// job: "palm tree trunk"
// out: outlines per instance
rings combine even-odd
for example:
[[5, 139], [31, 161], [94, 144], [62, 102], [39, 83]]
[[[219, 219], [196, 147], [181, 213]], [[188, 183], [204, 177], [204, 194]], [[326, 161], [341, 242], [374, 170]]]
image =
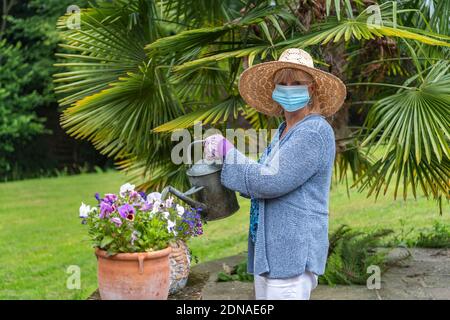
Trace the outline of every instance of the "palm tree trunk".
[[[336, 43], [330, 42], [325, 45], [321, 46], [322, 57], [330, 67], [327, 71], [340, 78], [345, 84], [346, 80], [345, 72], [347, 65], [347, 61], [345, 58], [345, 42], [342, 40]], [[305, 0], [299, 0], [298, 5], [294, 12], [294, 13], [305, 28], [309, 30], [311, 24], [325, 19], [326, 15], [326, 0], [317, 0], [313, 1]], [[335, 115], [331, 116], [328, 120], [332, 126], [335, 132], [336, 141], [349, 136], [350, 132], [348, 127], [349, 117], [349, 109], [350, 103], [346, 101], [343, 106]], [[336, 148], [337, 154], [345, 150], [345, 145], [341, 142], [337, 143]]]
[[[326, 63], [330, 65], [329, 72], [338, 77], [345, 83], [347, 79], [346, 80], [345, 70], [347, 66], [347, 61], [345, 58], [345, 44], [342, 40], [337, 43], [328, 43], [322, 47], [322, 54]], [[342, 141], [341, 139], [348, 137], [350, 134], [350, 130], [348, 126], [349, 120], [349, 108], [351, 104], [347, 99], [340, 110], [335, 114], [329, 120], [335, 132], [336, 141]], [[345, 145], [341, 142], [337, 142], [337, 153], [345, 151]]]

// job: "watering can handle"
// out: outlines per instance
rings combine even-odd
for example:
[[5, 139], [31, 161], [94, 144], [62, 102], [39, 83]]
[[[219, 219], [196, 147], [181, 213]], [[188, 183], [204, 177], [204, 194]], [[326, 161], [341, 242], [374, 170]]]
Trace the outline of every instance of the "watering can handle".
[[204, 140], [196, 140], [192, 142], [188, 145], [187, 149], [188, 165], [189, 163], [192, 167], [191, 159], [192, 161], [191, 156], [191, 146], [196, 143], [200, 143], [206, 141]]
[[[203, 211], [207, 211], [207, 206], [204, 204], [189, 197], [191, 195], [205, 188], [202, 186], [194, 186], [190, 189], [184, 193], [171, 186], [167, 186], [162, 190], [161, 195], [161, 199], [164, 200], [167, 196], [170, 193], [187, 203], [193, 207], [197, 208], [201, 208]], [[188, 145], [187, 150], [188, 163], [192, 166], [191, 159], [191, 146], [196, 143], [200, 143], [206, 140], [197, 140], [192, 142]]]

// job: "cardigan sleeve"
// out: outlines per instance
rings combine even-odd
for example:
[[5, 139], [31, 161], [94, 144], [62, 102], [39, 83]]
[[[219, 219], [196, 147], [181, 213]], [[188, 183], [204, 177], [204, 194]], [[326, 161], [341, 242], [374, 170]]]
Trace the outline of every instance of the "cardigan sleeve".
[[266, 198], [277, 198], [294, 190], [304, 183], [319, 170], [323, 159], [325, 145], [324, 140], [319, 132], [309, 129], [302, 129], [292, 133], [288, 140], [283, 143], [280, 148], [275, 148], [273, 157], [271, 157], [270, 162], [263, 164], [250, 159], [244, 156], [241, 152], [234, 148], [227, 153], [224, 159], [221, 175], [221, 181], [224, 186], [228, 188], [249, 196], [253, 198], [265, 199]]

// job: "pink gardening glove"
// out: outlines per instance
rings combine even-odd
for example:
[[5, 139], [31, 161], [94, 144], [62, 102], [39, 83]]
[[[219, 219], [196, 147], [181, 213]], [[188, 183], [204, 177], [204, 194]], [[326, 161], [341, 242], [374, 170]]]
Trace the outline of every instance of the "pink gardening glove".
[[205, 155], [206, 160], [222, 160], [229, 150], [233, 149], [235, 146], [224, 137], [220, 134], [215, 134], [205, 139], [204, 147]]

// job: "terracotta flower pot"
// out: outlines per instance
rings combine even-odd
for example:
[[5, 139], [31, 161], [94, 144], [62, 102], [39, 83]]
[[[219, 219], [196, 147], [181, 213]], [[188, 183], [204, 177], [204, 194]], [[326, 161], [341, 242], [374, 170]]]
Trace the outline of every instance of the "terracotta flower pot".
[[106, 251], [96, 248], [95, 252], [98, 262], [98, 280], [100, 296], [104, 300], [164, 300], [168, 298], [169, 286], [169, 271], [170, 273], [169, 256], [172, 250], [170, 246], [167, 248], [153, 252], [131, 253], [120, 253], [113, 256], [108, 256]]

